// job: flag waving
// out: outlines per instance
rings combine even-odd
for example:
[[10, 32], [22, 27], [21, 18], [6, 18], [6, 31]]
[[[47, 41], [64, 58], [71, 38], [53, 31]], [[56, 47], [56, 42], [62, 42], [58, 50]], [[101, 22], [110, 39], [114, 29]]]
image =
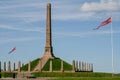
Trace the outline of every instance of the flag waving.
[[15, 51], [16, 49], [16, 47], [15, 47], [9, 52], [7, 53], [9, 54]]
[[102, 22], [101, 23], [98, 27], [93, 30], [96, 30], [112, 22], [112, 17], [111, 17], [106, 20]]

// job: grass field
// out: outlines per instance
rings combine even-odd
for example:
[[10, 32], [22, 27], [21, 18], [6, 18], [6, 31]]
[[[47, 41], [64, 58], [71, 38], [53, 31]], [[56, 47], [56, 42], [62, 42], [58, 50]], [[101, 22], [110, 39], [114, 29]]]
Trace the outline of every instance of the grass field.
[[[64, 73], [58, 72], [59, 73], [54, 72], [50, 73], [51, 72], [39, 72], [37, 73], [33, 73], [33, 75], [37, 78], [35, 79], [30, 79], [33, 80], [120, 80], [120, 74], [114, 74], [114, 76], [112, 79], [111, 73], [106, 73], [96, 72], [92, 72], [88, 73], [84, 72], [68, 73]], [[8, 78], [12, 78], [13, 77], [13, 73], [3, 72], [1, 73], [0, 74], [3, 76], [1, 77]], [[17, 80], [17, 79], [18, 78], [14, 79]]]
[[[38, 73], [34, 73], [32, 74], [36, 77], [112, 77], [112, 74], [111, 73], [107, 73], [95, 72], [76, 72], [74, 73], [70, 72], [72, 73], [68, 72], [70, 73], [66, 72], [62, 73], [60, 72], [56, 73], [58, 72], [36, 72]], [[120, 74], [114, 74], [114, 77], [120, 77]]]
[[64, 73], [66, 72], [62, 73], [58, 73], [52, 72], [53, 73], [45, 72], [39, 73], [38, 71], [38, 73], [34, 73], [34, 76], [39, 77], [50, 77], [51, 79], [49, 80], [120, 80], [120, 74], [114, 74], [114, 76], [112, 79], [112, 74], [111, 73], [107, 73], [95, 72], [90, 72], [86, 73], [88, 72], [83, 72], [69, 73]]
[[92, 77], [83, 77], [85, 78], [76, 77], [68, 78], [64, 77], [66, 78], [61, 78], [51, 79], [54, 80], [120, 80], [120, 78], [113, 78], [109, 77], [103, 78], [99, 77], [95, 78], [96, 77], [90, 78]]

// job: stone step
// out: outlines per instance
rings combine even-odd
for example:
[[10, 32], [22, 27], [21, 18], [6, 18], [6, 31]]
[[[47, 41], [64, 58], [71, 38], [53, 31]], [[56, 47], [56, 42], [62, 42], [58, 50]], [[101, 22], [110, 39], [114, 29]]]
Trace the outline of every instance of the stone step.
[[41, 70], [44, 66], [48, 60], [49, 59], [43, 58], [42, 57], [39, 61], [39, 62], [33, 71], [41, 71]]

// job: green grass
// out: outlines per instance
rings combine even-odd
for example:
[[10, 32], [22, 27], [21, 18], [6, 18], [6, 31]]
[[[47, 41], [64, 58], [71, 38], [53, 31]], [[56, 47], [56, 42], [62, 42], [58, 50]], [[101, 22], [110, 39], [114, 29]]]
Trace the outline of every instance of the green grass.
[[[40, 59], [38, 58], [32, 61], [31, 62], [31, 72], [33, 70], [38, 63]], [[21, 67], [21, 71], [28, 71], [28, 63], [26, 64], [25, 65]]]
[[[13, 72], [2, 72], [0, 73], [2, 77], [6, 78], [7, 77], [13, 77]], [[15, 74], [16, 74], [16, 73], [15, 72]]]
[[[45, 65], [42, 70], [45, 71], [49, 71], [50, 63], [51, 60], [52, 62], [53, 68], [52, 66], [53, 71], [59, 71], [61, 68], [61, 61], [63, 61], [59, 58], [54, 58], [56, 59], [49, 59], [47, 63]], [[72, 70], [72, 65], [71, 65], [68, 63], [64, 61], [63, 60], [64, 70]]]
[[64, 61], [63, 66], [64, 64], [64, 70], [68, 71], [71, 70], [72, 70], [72, 65]]
[[[37, 77], [110, 77], [113, 75], [109, 73], [105, 73], [91, 72], [76, 72], [74, 73], [70, 72], [72, 73], [68, 72], [70, 73], [66, 72], [61, 73], [63, 72], [37, 72], [32, 74]], [[120, 75], [118, 74], [114, 74], [114, 77], [120, 77]]]
[[71, 73], [67, 73], [63, 72], [65, 73], [60, 72], [56, 73], [58, 72], [51, 72], [53, 73], [47, 72], [40, 72], [42, 73], [39, 72], [37, 73], [33, 73], [34, 76], [39, 77], [50, 77], [50, 80], [120, 80], [120, 74], [114, 74], [114, 76], [112, 79], [112, 74], [108, 73], [104, 73], [94, 72], [87, 72], [89, 73], [85, 72], [79, 72]]
[[[53, 69], [52, 67], [53, 71], [60, 71], [61, 67], [61, 59], [59, 58], [55, 58], [55, 59], [49, 59], [45, 65], [42, 70], [45, 71], [49, 71], [50, 63], [51, 60], [52, 60]], [[64, 70], [68, 70], [66, 71], [71, 70], [72, 70], [72, 65], [64, 61], [63, 60]], [[39, 58], [37, 59], [36, 59], [32, 61], [31, 62], [31, 72], [33, 70], [38, 63], [39, 62]], [[25, 65], [21, 67], [21, 71], [27, 71], [28, 69], [28, 63], [26, 64]]]
[[[49, 72], [36, 72], [38, 73], [33, 73], [32, 72], [33, 76], [38, 77], [49, 77], [50, 79], [51, 80], [120, 80], [120, 74], [114, 74], [114, 76], [112, 79], [111, 75], [113, 75], [109, 73], [105, 73], [91, 72], [88, 73], [84, 72], [79, 72], [71, 73], [67, 73], [63, 72], [65, 73], [59, 72], [51, 72], [53, 73]], [[13, 77], [13, 72], [2, 72], [0, 73], [2, 77], [6, 78], [9, 77]], [[17, 74], [16, 72], [15, 74]]]
[[105, 78], [99, 78], [101, 77], [97, 78], [91, 78], [87, 77], [85, 78], [63, 78], [51, 79], [54, 80], [120, 80], [120, 78], [113, 78], [109, 77]]

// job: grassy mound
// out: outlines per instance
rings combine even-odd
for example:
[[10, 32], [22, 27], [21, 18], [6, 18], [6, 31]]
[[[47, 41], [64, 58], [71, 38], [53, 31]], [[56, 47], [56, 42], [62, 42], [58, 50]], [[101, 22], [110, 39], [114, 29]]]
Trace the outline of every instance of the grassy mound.
[[[32, 61], [31, 62], [31, 72], [35, 67], [35, 65], [36, 67], [40, 59], [38, 58]], [[21, 67], [21, 71], [28, 71], [28, 64], [25, 64], [25, 65]]]
[[[53, 58], [55, 59], [49, 59], [45, 65], [42, 70], [45, 71], [49, 71], [50, 65], [50, 61], [52, 60], [52, 67], [53, 71], [60, 71], [61, 67], [61, 61], [63, 61], [59, 58]], [[65, 71], [69, 71], [72, 70], [72, 65], [64, 61], [63, 62], [63, 66], [65, 67], [63, 67]], [[31, 62], [31, 71], [36, 67], [40, 59], [38, 59], [40, 58], [36, 59], [32, 61]], [[21, 67], [21, 71], [28, 71], [28, 64], [25, 64], [25, 65]]]
[[[52, 67], [53, 71], [59, 71], [61, 68], [61, 62], [62, 60], [60, 58], [57, 58], [53, 59], [49, 59], [45, 65], [42, 70], [45, 71], [49, 71], [50, 63], [51, 60], [52, 62]], [[63, 62], [63, 64], [64, 68], [63, 66], [64, 70], [68, 70], [66, 71], [71, 70], [72, 70], [72, 65], [71, 65], [68, 63], [64, 61]]]

